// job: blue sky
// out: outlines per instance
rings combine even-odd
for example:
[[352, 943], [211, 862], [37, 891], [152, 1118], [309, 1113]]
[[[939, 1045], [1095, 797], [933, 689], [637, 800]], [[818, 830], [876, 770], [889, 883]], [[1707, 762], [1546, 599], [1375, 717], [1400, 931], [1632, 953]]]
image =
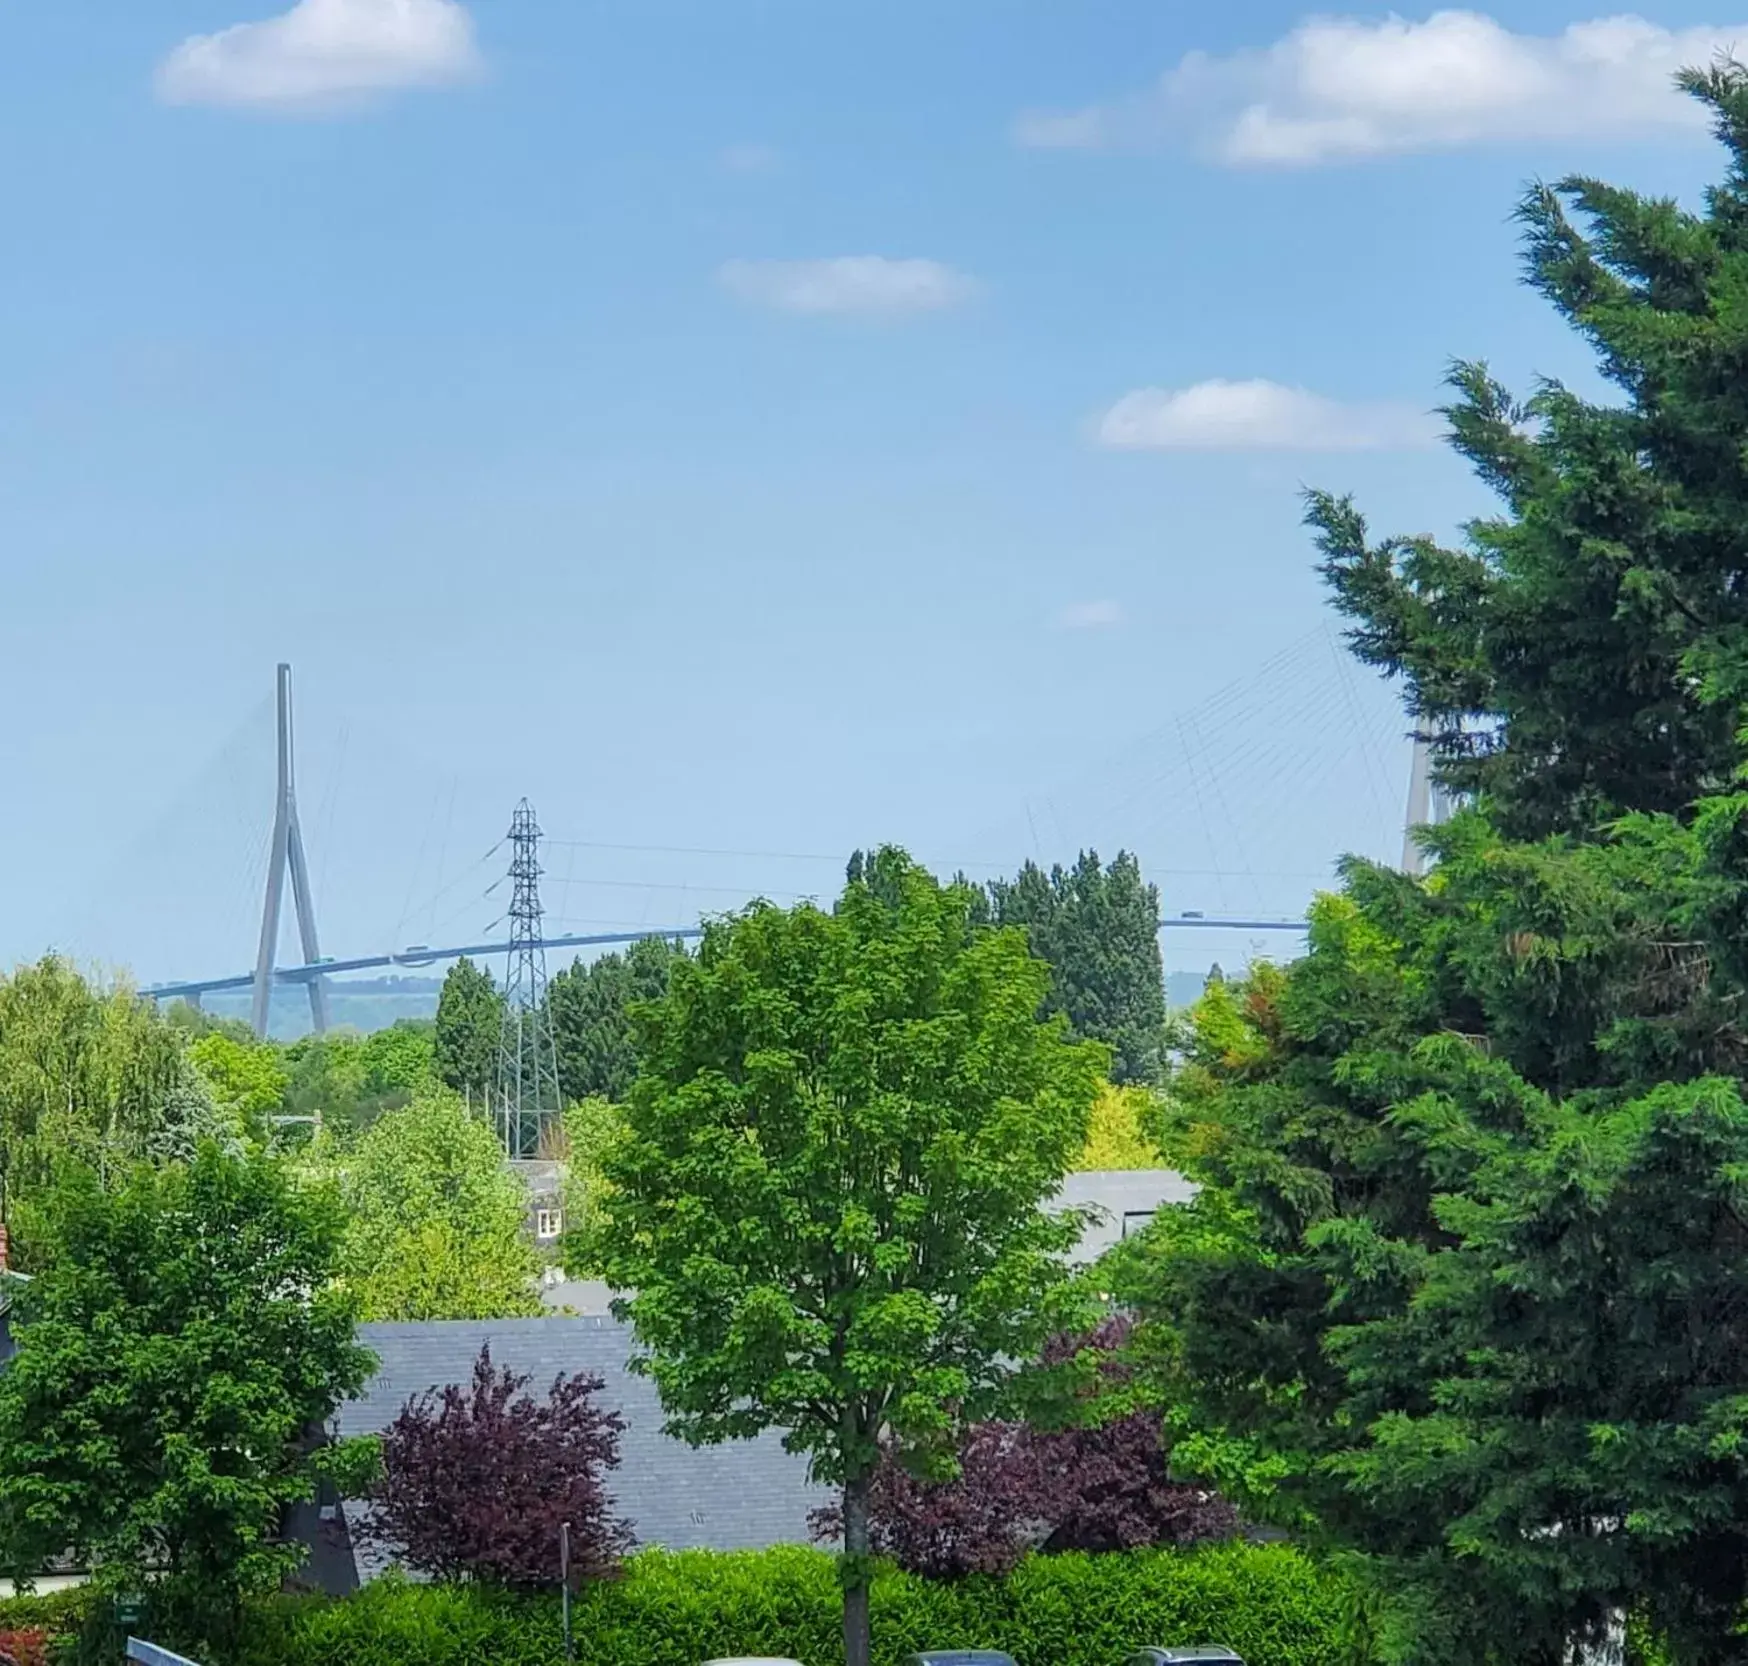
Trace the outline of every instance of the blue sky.
[[302, 783], [327, 949], [359, 952], [489, 924], [470, 872], [526, 792], [554, 835], [552, 908], [572, 925], [667, 924], [746, 894], [828, 891], [850, 845], [893, 837], [944, 867], [1134, 846], [1175, 908], [1295, 910], [1342, 848], [1390, 854], [1405, 768], [1389, 692], [1336, 666], [1296, 495], [1305, 482], [1355, 491], [1381, 530], [1450, 532], [1487, 499], [1428, 436], [1446, 359], [1482, 355], [1515, 385], [1546, 373], [1589, 386], [1587, 357], [1518, 281], [1511, 206], [1526, 179], [1580, 170], [1693, 200], [1719, 159], [1667, 75], [1748, 32], [1687, 7], [1653, 7], [1634, 25], [1547, 3], [1328, 22], [1261, 0], [1208, 9], [1149, 0], [564, 4], [544, 0], [196, 0], [64, 1], [0, 11], [0, 701], [0, 962], [59, 946], [160, 978], [246, 964], [270, 769], [260, 703], [281, 657], [298, 667]]

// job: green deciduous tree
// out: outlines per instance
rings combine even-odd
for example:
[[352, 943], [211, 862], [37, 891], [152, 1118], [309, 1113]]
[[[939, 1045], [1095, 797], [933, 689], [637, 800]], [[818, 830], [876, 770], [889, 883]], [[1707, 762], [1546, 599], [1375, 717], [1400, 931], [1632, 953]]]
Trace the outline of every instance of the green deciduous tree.
[[364, 1317], [373, 1320], [477, 1319], [538, 1314], [541, 1310], [535, 1284], [540, 1264], [526, 1231], [527, 1197], [522, 1184], [508, 1168], [491, 1127], [448, 1092], [430, 1091], [402, 1107], [385, 1112], [336, 1159], [349, 1220], [340, 1264], [348, 1286], [355, 1291]]
[[1045, 1010], [1064, 1014], [1077, 1035], [1105, 1043], [1112, 1052], [1112, 1079], [1119, 1084], [1156, 1081], [1161, 1074], [1165, 1037], [1164, 973], [1158, 939], [1159, 904], [1157, 890], [1143, 882], [1136, 858], [1122, 851], [1106, 868], [1091, 851], [1083, 852], [1071, 870], [1056, 866], [1047, 872], [1028, 862], [1013, 881], [995, 881], [988, 886], [993, 923], [1025, 928], [1034, 951], [1049, 963], [1053, 976]]
[[426, 1021], [402, 1019], [386, 1029], [362, 1035], [345, 1031], [303, 1037], [282, 1051], [289, 1078], [286, 1094], [286, 1107], [297, 1115], [315, 1115], [341, 1130], [362, 1128], [386, 1110], [406, 1105], [421, 1089], [435, 1085], [435, 1027]]
[[282, 1049], [271, 1042], [238, 1039], [215, 1029], [197, 1037], [188, 1045], [188, 1056], [221, 1107], [255, 1139], [265, 1139], [271, 1128], [271, 1118], [283, 1111], [290, 1080]]
[[122, 985], [105, 989], [88, 982], [65, 960], [52, 956], [0, 978], [0, 1215], [13, 1232], [26, 1261], [32, 1252], [32, 1207], [66, 1166], [82, 1165], [104, 1173], [121, 1172], [134, 1162], [185, 1152], [194, 1137], [219, 1132], [212, 1101], [185, 1055], [183, 1033]]
[[673, 966], [686, 952], [668, 939], [651, 936], [630, 945], [623, 954], [605, 953], [585, 967], [580, 960], [550, 979], [548, 997], [562, 1093], [568, 1102], [594, 1097], [622, 1101], [638, 1070], [630, 1010], [636, 1003], [660, 998], [666, 991]]
[[372, 1032], [362, 1040], [365, 1092], [391, 1099], [398, 1094], [409, 1098], [423, 1089], [437, 1085], [435, 1066], [435, 1025], [428, 1020], [402, 1018], [387, 1028]]
[[1099, 1045], [1072, 1041], [1063, 1022], [1039, 1017], [1050, 975], [1018, 932], [977, 929], [971, 888], [942, 885], [890, 849], [848, 886], [833, 912], [759, 904], [709, 927], [698, 957], [677, 963], [668, 995], [639, 1017], [641, 1071], [628, 1097], [626, 1132], [607, 1146], [600, 1261], [638, 1335], [673, 1428], [694, 1441], [722, 1441], [774, 1427], [845, 1495], [845, 1646], [850, 1666], [868, 1662], [867, 1501], [883, 1432], [917, 1462], [949, 1462], [957, 1418], [979, 1415], [1003, 1383], [1007, 1362], [1032, 1356], [1059, 1313], [1075, 1222], [1042, 1209], [1082, 1144], [1107, 1055]]
[[277, 1540], [284, 1508], [311, 1493], [306, 1436], [366, 1380], [371, 1358], [354, 1343], [351, 1304], [330, 1281], [341, 1224], [331, 1193], [293, 1187], [271, 1161], [227, 1156], [209, 1145], [190, 1166], [139, 1172], [107, 1192], [90, 1173], [75, 1173], [56, 1188], [47, 1211], [51, 1247], [39, 1276], [18, 1296], [13, 1325], [19, 1352], [0, 1376], [0, 1537], [9, 1571], [27, 1577], [68, 1549], [92, 1560], [103, 1588], [157, 1591], [178, 1626], [203, 1642], [228, 1634], [243, 1594], [273, 1587], [300, 1555]]
[[489, 972], [464, 957], [455, 963], [446, 976], [439, 997], [434, 1036], [434, 1064], [439, 1079], [455, 1092], [470, 1098], [475, 1103], [484, 1103], [494, 1080], [503, 1016], [503, 999]]
[[563, 1265], [572, 1278], [595, 1277], [599, 1250], [598, 1229], [607, 1182], [603, 1171], [608, 1146], [626, 1127], [623, 1109], [602, 1098], [590, 1098], [567, 1105], [563, 1119], [564, 1209], [565, 1231], [561, 1246]]

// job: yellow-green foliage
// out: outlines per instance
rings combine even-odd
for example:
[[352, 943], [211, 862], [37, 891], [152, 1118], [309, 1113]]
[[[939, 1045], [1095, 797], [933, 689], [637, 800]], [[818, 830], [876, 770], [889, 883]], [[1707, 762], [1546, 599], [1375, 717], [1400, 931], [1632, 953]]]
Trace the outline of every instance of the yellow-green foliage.
[[1144, 1129], [1154, 1106], [1154, 1092], [1141, 1086], [1118, 1087], [1107, 1083], [1094, 1105], [1089, 1120], [1088, 1142], [1075, 1165], [1077, 1171], [1136, 1170], [1163, 1167], [1163, 1158]]
[[344, 1278], [358, 1295], [366, 1320], [476, 1319], [537, 1315], [541, 1309], [535, 1285], [540, 1261], [526, 1232], [527, 1195], [521, 1182], [507, 1167], [495, 1134], [484, 1120], [469, 1116], [459, 1097], [431, 1089], [404, 1106], [384, 1113], [337, 1159], [338, 1178], [350, 1219], [342, 1257]]
[[212, 1108], [186, 1060], [182, 1035], [125, 985], [99, 986], [87, 981], [69, 961], [50, 956], [0, 976], [0, 1192], [15, 1254], [28, 1265], [37, 1231], [36, 1207], [55, 1177], [70, 1163], [112, 1175], [137, 1162], [184, 1151], [207, 1127]]
[[240, 1041], [217, 1031], [197, 1037], [188, 1045], [188, 1057], [210, 1089], [217, 1104], [254, 1137], [260, 1138], [270, 1129], [269, 1118], [281, 1110], [289, 1081], [282, 1049], [268, 1043]]
[[593, 1267], [587, 1249], [588, 1234], [596, 1222], [607, 1184], [600, 1167], [603, 1151], [624, 1126], [622, 1110], [603, 1097], [591, 1097], [566, 1107], [560, 1156], [565, 1165], [564, 1209], [566, 1234], [562, 1252], [567, 1271], [577, 1277], [592, 1277]]

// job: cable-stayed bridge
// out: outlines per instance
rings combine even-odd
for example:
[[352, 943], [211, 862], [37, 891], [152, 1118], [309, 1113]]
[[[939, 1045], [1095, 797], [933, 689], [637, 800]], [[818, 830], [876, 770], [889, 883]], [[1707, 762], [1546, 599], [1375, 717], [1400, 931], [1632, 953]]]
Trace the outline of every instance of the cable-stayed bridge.
[[[1116, 803], [1101, 807], [1109, 821], [1126, 825], [1186, 803], [1193, 805], [1206, 839], [1211, 867], [1167, 872], [1198, 873], [1226, 900], [1248, 888], [1255, 902], [1265, 902], [1264, 880], [1285, 875], [1253, 864], [1260, 819], [1245, 798], [1246, 777], [1264, 777], [1275, 818], [1294, 804], [1293, 793], [1332, 767], [1306, 740], [1347, 731], [1340, 756], [1369, 800], [1372, 821], [1402, 831], [1400, 784], [1409, 762], [1399, 714], [1380, 717], [1327, 633], [1315, 633], [1263, 666], [1252, 679], [1216, 694], [1137, 745], [1152, 760], [1167, 755], [1167, 767], [1115, 772], [1123, 790]], [[274, 988], [300, 989], [308, 999], [312, 1028], [326, 1030], [328, 980], [350, 973], [422, 968], [467, 958], [508, 956], [511, 944], [486, 932], [338, 958], [320, 953], [310, 861], [298, 809], [289, 667], [280, 667], [274, 713], [276, 774], [273, 823], [255, 885], [263, 903], [254, 969], [150, 984], [143, 994], [200, 1003], [206, 995], [250, 992], [254, 1027], [263, 1033]], [[685, 941], [702, 935], [696, 916], [674, 911], [654, 921], [596, 922], [616, 929], [567, 930], [562, 906], [521, 932], [520, 953], [599, 949], [656, 937]], [[1305, 929], [1302, 912], [1231, 904], [1221, 908], [1173, 910], [1161, 917], [1160, 930], [1220, 941], [1221, 934], [1290, 943]], [[1025, 806], [1027, 829], [1036, 845], [1039, 819], [1068, 847], [1061, 800], [1084, 806], [1085, 790], [1073, 783]], [[840, 860], [803, 853], [741, 852], [680, 847], [624, 847], [561, 838], [547, 843], [574, 851], [634, 848], [691, 857], [766, 856], [795, 862]], [[1409, 824], [1442, 818], [1425, 771], [1424, 749], [1415, 748], [1407, 812]], [[302, 958], [280, 964], [279, 934], [287, 887]], [[515, 858], [541, 874], [539, 846], [535, 844]], [[462, 879], [494, 861], [509, 836], [463, 873]], [[774, 894], [768, 887], [746, 886], [738, 895]], [[591, 886], [649, 882], [584, 879]], [[568, 888], [572, 876], [554, 876], [555, 889]]]

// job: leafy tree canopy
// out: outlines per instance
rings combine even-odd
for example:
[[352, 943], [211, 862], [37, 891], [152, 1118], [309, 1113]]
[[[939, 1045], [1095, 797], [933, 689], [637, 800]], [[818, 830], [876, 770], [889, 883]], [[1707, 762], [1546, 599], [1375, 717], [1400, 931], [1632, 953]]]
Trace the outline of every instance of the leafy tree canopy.
[[607, 1145], [600, 1262], [642, 1344], [673, 1429], [696, 1441], [718, 1441], [778, 1426], [820, 1477], [844, 1486], [847, 1554], [845, 1641], [850, 1666], [867, 1666], [867, 1498], [884, 1431], [909, 1458], [950, 1463], [956, 1419], [988, 1406], [1014, 1360], [1030, 1357], [1058, 1317], [1067, 1290], [1063, 1257], [1079, 1226], [1042, 1208], [1083, 1143], [1106, 1057], [1103, 1047], [1071, 1040], [1061, 1019], [1040, 1018], [1049, 973], [1017, 931], [977, 929], [971, 887], [941, 885], [896, 850], [881, 851], [830, 912], [759, 904], [710, 926], [698, 955], [676, 963], [668, 993], [636, 1018], [642, 1069], [628, 1096], [625, 1134]]
[[1592, 403], [1551, 380], [1520, 402], [1475, 362], [1454, 367], [1449, 417], [1455, 447], [1502, 499], [1504, 512], [1472, 522], [1462, 548], [1448, 549], [1423, 536], [1372, 541], [1351, 501], [1318, 492], [1309, 501], [1329, 577], [1360, 657], [1403, 679], [1411, 708], [1440, 740], [1442, 776], [1458, 790], [1487, 792], [1503, 829], [1519, 837], [1596, 826], [1627, 810], [1686, 814], [1700, 797], [1726, 788], [1741, 752], [1736, 737], [1748, 685], [1748, 481], [1740, 369], [1748, 325], [1737, 299], [1748, 243], [1748, 77], [1727, 62], [1683, 80], [1709, 108], [1731, 165], [1699, 214], [1582, 176], [1532, 189], [1521, 204], [1528, 279], [1589, 342], [1622, 403]]
[[13, 1309], [17, 1354], [0, 1375], [0, 1539], [9, 1571], [28, 1578], [50, 1557], [70, 1550], [92, 1560], [106, 1589], [147, 1588], [224, 1634], [244, 1592], [273, 1588], [301, 1554], [277, 1541], [282, 1510], [311, 1492], [305, 1436], [366, 1381], [371, 1357], [354, 1343], [351, 1302], [331, 1279], [342, 1224], [330, 1193], [291, 1186], [277, 1165], [204, 1147], [191, 1165], [138, 1171], [106, 1193], [90, 1173], [76, 1171], [52, 1192], [46, 1214], [53, 1249]]
[[542, 1311], [535, 1287], [540, 1262], [526, 1231], [527, 1196], [521, 1182], [508, 1168], [492, 1127], [448, 1092], [429, 1091], [407, 1105], [385, 1113], [335, 1157], [348, 1220], [340, 1267], [366, 1319], [399, 1321], [533, 1316]]
[[1076, 1035], [1104, 1042], [1112, 1051], [1112, 1080], [1120, 1084], [1158, 1081], [1163, 1067], [1166, 1016], [1163, 967], [1158, 938], [1159, 902], [1156, 888], [1143, 882], [1136, 858], [1123, 851], [1105, 868], [1095, 852], [1086, 851], [1069, 870], [1056, 865], [1047, 872], [1028, 862], [1013, 881], [996, 880], [988, 886], [992, 919], [997, 925], [1024, 927], [1034, 952], [1050, 964], [1052, 975], [1045, 1011], [1064, 1013]]
[[344, 1030], [303, 1037], [283, 1050], [288, 1078], [286, 1106], [294, 1115], [319, 1115], [323, 1122], [344, 1130], [362, 1128], [386, 1110], [406, 1105], [420, 1090], [435, 1085], [435, 1028], [428, 1021], [401, 1019], [389, 1028], [364, 1035]]
[[489, 972], [464, 957], [447, 972], [439, 997], [434, 1036], [434, 1065], [439, 1079], [453, 1091], [483, 1105], [494, 1081], [503, 1019], [503, 999]]
[[685, 950], [666, 938], [650, 937], [631, 944], [624, 953], [604, 953], [585, 967], [580, 960], [554, 976], [548, 985], [548, 999], [562, 1093], [568, 1102], [596, 1098], [617, 1102], [624, 1098], [638, 1069], [630, 1011], [636, 1003], [658, 999], [666, 992], [673, 965], [685, 957]]
[[1363, 656], [1405, 677], [1412, 706], [1435, 728], [1461, 719], [1471, 738], [1444, 743], [1446, 779], [1481, 798], [1431, 840], [1438, 864], [1424, 883], [1356, 862], [1315, 910], [1306, 958], [1208, 989], [1157, 1137], [1205, 1189], [1110, 1259], [1105, 1281], [1143, 1316], [1134, 1352], [1191, 1430], [1174, 1459], [1223, 1458], [1251, 1487], [1249, 1504], [1354, 1556], [1383, 1602], [1385, 1653], [1424, 1662], [1558, 1662], [1627, 1609], [1645, 1613], [1683, 1666], [1739, 1658], [1748, 1514], [1748, 1369], [1740, 1312], [1748, 1122], [1740, 1091], [1748, 1062], [1748, 795], [1739, 790], [1745, 548], [1741, 509], [1748, 420], [1735, 368], [1748, 320], [1733, 298], [1748, 270], [1748, 72], [1728, 64], [1684, 79], [1711, 107], [1732, 164], [1700, 216], [1584, 179], [1532, 194], [1525, 208], [1531, 278], [1595, 344], [1624, 404], [1596, 407], [1550, 385], [1520, 410], [1475, 367], [1459, 367], [1454, 440], [1504, 498], [1505, 514], [1475, 524], [1461, 553], [1406, 539], [1373, 548], [1345, 501], [1312, 500], [1329, 573]]
[[37, 1234], [33, 1210], [59, 1175], [74, 1166], [118, 1176], [138, 1161], [188, 1155], [197, 1139], [228, 1133], [205, 1083], [185, 1056], [183, 1033], [123, 985], [105, 989], [88, 982], [65, 960], [52, 956], [0, 977], [0, 1215], [11, 1230], [21, 1263], [30, 1264]]
[[215, 1029], [197, 1037], [188, 1046], [187, 1055], [218, 1103], [253, 1140], [264, 1142], [272, 1130], [271, 1118], [283, 1110], [290, 1079], [282, 1049], [269, 1043], [239, 1039]]
[[1119, 1087], [1107, 1084], [1101, 1091], [1091, 1113], [1087, 1143], [1073, 1164], [1077, 1171], [1116, 1171], [1150, 1169], [1163, 1166], [1163, 1159], [1147, 1130], [1154, 1114], [1153, 1090], [1141, 1087]]

